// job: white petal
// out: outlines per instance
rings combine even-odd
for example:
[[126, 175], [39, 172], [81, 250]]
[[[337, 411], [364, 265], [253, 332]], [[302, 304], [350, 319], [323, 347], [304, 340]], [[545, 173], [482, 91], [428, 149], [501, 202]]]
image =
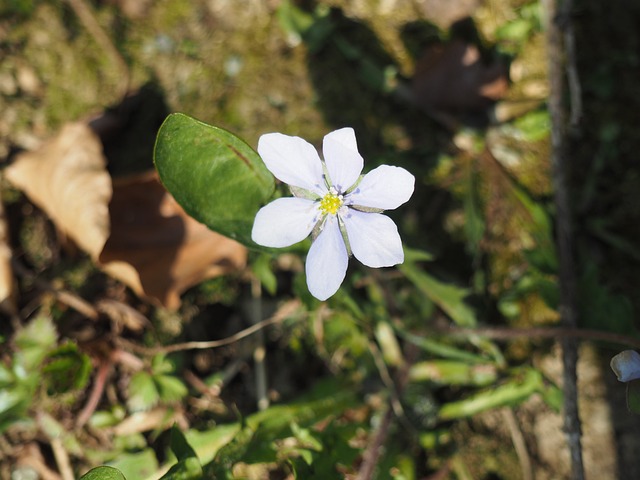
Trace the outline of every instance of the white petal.
[[610, 363], [611, 367], [617, 376], [619, 381], [626, 382], [640, 378], [640, 354], [633, 350], [626, 350], [613, 357]]
[[392, 266], [404, 262], [402, 243], [395, 224], [389, 217], [378, 213], [365, 213], [349, 209], [349, 213], [344, 217], [343, 216], [351, 249], [355, 257], [365, 265], [375, 268]]
[[335, 216], [328, 216], [322, 231], [313, 243], [309, 251], [306, 262], [307, 285], [311, 294], [319, 300], [325, 300], [336, 292], [344, 279], [348, 264], [348, 254]]
[[299, 137], [285, 135], [278, 133], [270, 133], [261, 136], [258, 143], [258, 152], [268, 168], [275, 177], [287, 184], [313, 191], [321, 196], [327, 191], [324, 181], [321, 160], [315, 148], [303, 139]]
[[407, 202], [413, 193], [414, 189], [415, 179], [413, 175], [406, 170], [400, 167], [381, 165], [365, 175], [356, 189], [345, 198], [345, 203], [388, 210], [394, 209]]
[[306, 238], [310, 234], [318, 218], [319, 213], [315, 203], [306, 199], [291, 197], [277, 199], [260, 209], [256, 215], [252, 231], [252, 240], [260, 245], [279, 248], [289, 246]]
[[332, 184], [339, 192], [344, 192], [356, 182], [363, 168], [364, 160], [358, 152], [354, 129], [350, 128], [343, 128], [325, 135], [323, 142], [323, 155]]

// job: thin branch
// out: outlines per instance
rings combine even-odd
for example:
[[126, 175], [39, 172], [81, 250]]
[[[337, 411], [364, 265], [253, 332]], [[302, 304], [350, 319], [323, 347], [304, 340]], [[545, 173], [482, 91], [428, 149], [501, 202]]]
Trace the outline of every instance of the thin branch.
[[[269, 406], [269, 399], [267, 393], [267, 376], [265, 359], [266, 357], [266, 349], [263, 329], [259, 329], [256, 336], [258, 344], [254, 350], [253, 354], [255, 373], [257, 404], [258, 410], [266, 410]], [[261, 296], [262, 290], [261, 283], [255, 276], [251, 280], [251, 289], [250, 320], [253, 326], [259, 324], [262, 317], [262, 305]]]
[[[42, 480], [62, 480], [62, 477], [48, 466], [43, 456], [38, 444], [34, 441], [23, 446], [17, 461], [17, 465], [21, 465], [28, 466], [35, 470]], [[10, 479], [10, 474], [5, 477]], [[9, 465], [7, 465], [7, 469], [9, 469]], [[2, 463], [3, 467], [6, 464]], [[0, 470], [0, 476], [2, 473]]]
[[519, 425], [512, 409], [508, 407], [504, 407], [501, 411], [503, 419], [510, 433], [516, 454], [520, 463], [523, 480], [533, 480], [533, 470], [531, 460], [522, 431]]
[[374, 436], [371, 442], [367, 447], [363, 455], [363, 460], [357, 475], [356, 480], [370, 480], [374, 478], [375, 470], [385, 442], [386, 440], [393, 416], [393, 410], [389, 407], [385, 413], [383, 418], [375, 432]]
[[371, 341], [369, 344], [369, 348], [381, 378], [391, 395], [390, 403], [393, 411], [398, 418], [404, 418], [404, 410], [401, 404], [397, 387], [393, 380], [381, 353], [375, 342]]
[[122, 338], [116, 339], [116, 343], [120, 344], [123, 347], [144, 355], [154, 355], [162, 353], [170, 353], [189, 350], [217, 348], [234, 343], [255, 333], [263, 329], [268, 326], [279, 323], [289, 316], [299, 305], [299, 301], [292, 301], [274, 315], [228, 337], [220, 340], [186, 342], [164, 346], [150, 347], [144, 347]]
[[37, 277], [25, 267], [15, 258], [12, 261], [12, 266], [16, 274], [31, 281], [38, 289], [52, 293], [56, 298], [60, 302], [75, 310], [87, 318], [94, 321], [98, 319], [100, 314], [90, 303], [73, 293], [62, 289], [56, 288], [46, 281]]
[[[560, 306], [561, 324], [566, 328], [574, 328], [578, 325], [577, 290], [577, 282], [574, 261], [572, 224], [573, 218], [570, 206], [567, 172], [568, 168], [566, 133], [566, 118], [563, 104], [565, 55], [563, 51], [563, 33], [558, 21], [556, 0], [543, 0], [546, 27], [550, 90], [548, 107], [551, 119], [551, 140], [552, 144], [551, 159], [556, 215], [556, 239], [559, 261]], [[576, 341], [566, 338], [562, 343], [564, 407], [564, 426], [570, 453], [573, 480], [584, 480], [584, 475], [581, 442], [581, 431], [577, 395], [577, 382], [576, 367], [578, 354]], [[565, 0], [565, 13], [570, 11], [572, 0]], [[565, 24], [569, 17], [565, 16]]]
[[565, 0], [563, 5], [564, 29], [564, 36], [566, 63], [566, 72], [570, 101], [570, 114], [569, 125], [574, 129], [578, 127], [582, 117], [582, 92], [580, 80], [578, 72], [575, 35], [572, 17], [572, 12], [573, 0]]
[[84, 407], [78, 416], [76, 423], [76, 428], [82, 428], [94, 413], [102, 397], [107, 380], [112, 368], [112, 364], [110, 360], [107, 360], [100, 364], [98, 371], [94, 380], [90, 395]]
[[69, 456], [67, 452], [62, 443], [62, 440], [58, 437], [51, 439], [50, 443], [58, 469], [63, 480], [74, 480], [74, 476], [70, 461]]
[[510, 340], [518, 338], [547, 338], [556, 340], [561, 339], [572, 339], [607, 342], [629, 347], [640, 350], [640, 340], [621, 334], [578, 328], [548, 327], [518, 328], [503, 328], [497, 327], [493, 328], [466, 328], [451, 327], [447, 328], [431, 330], [448, 336], [459, 337], [481, 336], [496, 340]]
[[363, 454], [363, 461], [357, 475], [356, 480], [372, 480], [375, 476], [375, 472], [379, 459], [388, 436], [391, 424], [395, 414], [396, 418], [401, 419], [406, 419], [400, 401], [400, 397], [407, 384], [411, 365], [415, 362], [415, 358], [418, 351], [409, 345], [405, 360], [402, 366], [396, 371], [393, 380], [390, 375], [380, 351], [374, 342], [370, 342], [370, 351], [385, 383], [390, 391], [391, 398], [383, 417], [372, 439]]
[[125, 96], [128, 90], [130, 81], [130, 74], [128, 66], [108, 35], [98, 22], [90, 8], [84, 0], [66, 0], [82, 24], [93, 37], [98, 45], [104, 50], [114, 66], [119, 72], [118, 93], [121, 98]]

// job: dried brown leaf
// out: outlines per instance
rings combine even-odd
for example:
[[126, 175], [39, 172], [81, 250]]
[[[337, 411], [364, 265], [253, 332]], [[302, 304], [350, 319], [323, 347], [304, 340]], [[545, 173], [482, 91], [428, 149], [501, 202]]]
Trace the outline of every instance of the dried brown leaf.
[[11, 264], [12, 253], [8, 241], [8, 229], [4, 210], [4, 206], [0, 200], [0, 311], [12, 315], [16, 313], [16, 307], [14, 293], [14, 288], [15, 284], [14, 280], [13, 271]]
[[472, 16], [472, 15], [482, 2], [479, 0], [415, 0], [415, 8], [429, 20], [443, 29], [447, 29], [455, 22]]
[[182, 292], [206, 279], [242, 268], [246, 262], [246, 249], [236, 242], [211, 231], [187, 215], [161, 185], [154, 174], [145, 174], [113, 182], [107, 170], [101, 141], [85, 123], [73, 123], [64, 127], [58, 135], [37, 150], [22, 154], [6, 171], [7, 178], [20, 189], [51, 218], [55, 225], [85, 251], [108, 273], [132, 288], [138, 295], [148, 297], [171, 309], [179, 307]]
[[183, 413], [174, 409], [169, 409], [165, 407], [158, 407], [148, 411], [134, 413], [113, 428], [114, 435], [119, 436], [126, 436], [147, 431], [156, 429], [160, 430], [165, 429], [175, 423], [182, 428], [188, 428], [188, 422]]
[[149, 320], [137, 310], [129, 305], [119, 301], [111, 299], [102, 299], [96, 303], [96, 309], [110, 318], [116, 324], [116, 331], [121, 331], [123, 327], [135, 332], [141, 332], [145, 328], [150, 326]]
[[458, 40], [446, 45], [435, 45], [427, 49], [417, 64], [412, 86], [415, 100], [418, 105], [427, 110], [445, 111], [454, 113], [479, 111], [486, 108], [505, 95], [508, 89], [507, 67], [497, 62], [487, 64], [482, 61], [478, 47]]
[[139, 294], [154, 298], [168, 308], [177, 308], [180, 303], [179, 294], [204, 280], [242, 268], [246, 262], [246, 249], [235, 241], [211, 231], [207, 227], [188, 216], [159, 182], [154, 172], [115, 181], [113, 197], [110, 207], [112, 232], [99, 259], [106, 271], [126, 284]]
[[58, 228], [66, 234], [95, 260], [102, 250], [109, 234], [109, 220], [108, 203], [111, 196], [111, 179], [105, 167], [106, 162], [102, 153], [102, 145], [99, 139], [85, 123], [72, 123], [63, 127], [59, 134], [37, 150], [20, 154], [15, 162], [6, 169], [6, 176], [16, 187], [24, 191], [31, 200], [35, 204], [48, 214]]

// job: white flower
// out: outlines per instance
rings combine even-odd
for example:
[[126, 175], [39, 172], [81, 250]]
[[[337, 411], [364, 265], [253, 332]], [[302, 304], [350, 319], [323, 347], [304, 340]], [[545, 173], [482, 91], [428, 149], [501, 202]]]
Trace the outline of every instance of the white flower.
[[415, 178], [404, 168], [382, 165], [361, 177], [364, 161], [358, 152], [354, 129], [344, 128], [330, 133], [323, 140], [324, 163], [313, 146], [301, 138], [276, 133], [264, 134], [259, 140], [258, 151], [268, 169], [280, 180], [289, 185], [294, 197], [278, 198], [257, 212], [252, 231], [252, 239], [258, 244], [269, 247], [286, 247], [303, 240], [312, 233], [313, 241], [306, 260], [307, 285], [312, 295], [321, 300], [327, 299], [337, 291], [345, 276], [350, 253], [367, 266], [376, 268], [396, 265], [404, 261], [402, 243], [394, 221], [379, 212], [399, 207], [412, 196]]

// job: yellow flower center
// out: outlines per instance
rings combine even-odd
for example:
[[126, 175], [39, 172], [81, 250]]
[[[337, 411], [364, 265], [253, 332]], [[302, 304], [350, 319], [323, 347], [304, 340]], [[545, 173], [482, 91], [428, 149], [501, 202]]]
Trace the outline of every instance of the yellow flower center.
[[330, 191], [324, 196], [320, 202], [319, 209], [324, 215], [329, 214], [336, 214], [342, 205], [343, 203], [342, 195], [338, 195], [332, 191]]

